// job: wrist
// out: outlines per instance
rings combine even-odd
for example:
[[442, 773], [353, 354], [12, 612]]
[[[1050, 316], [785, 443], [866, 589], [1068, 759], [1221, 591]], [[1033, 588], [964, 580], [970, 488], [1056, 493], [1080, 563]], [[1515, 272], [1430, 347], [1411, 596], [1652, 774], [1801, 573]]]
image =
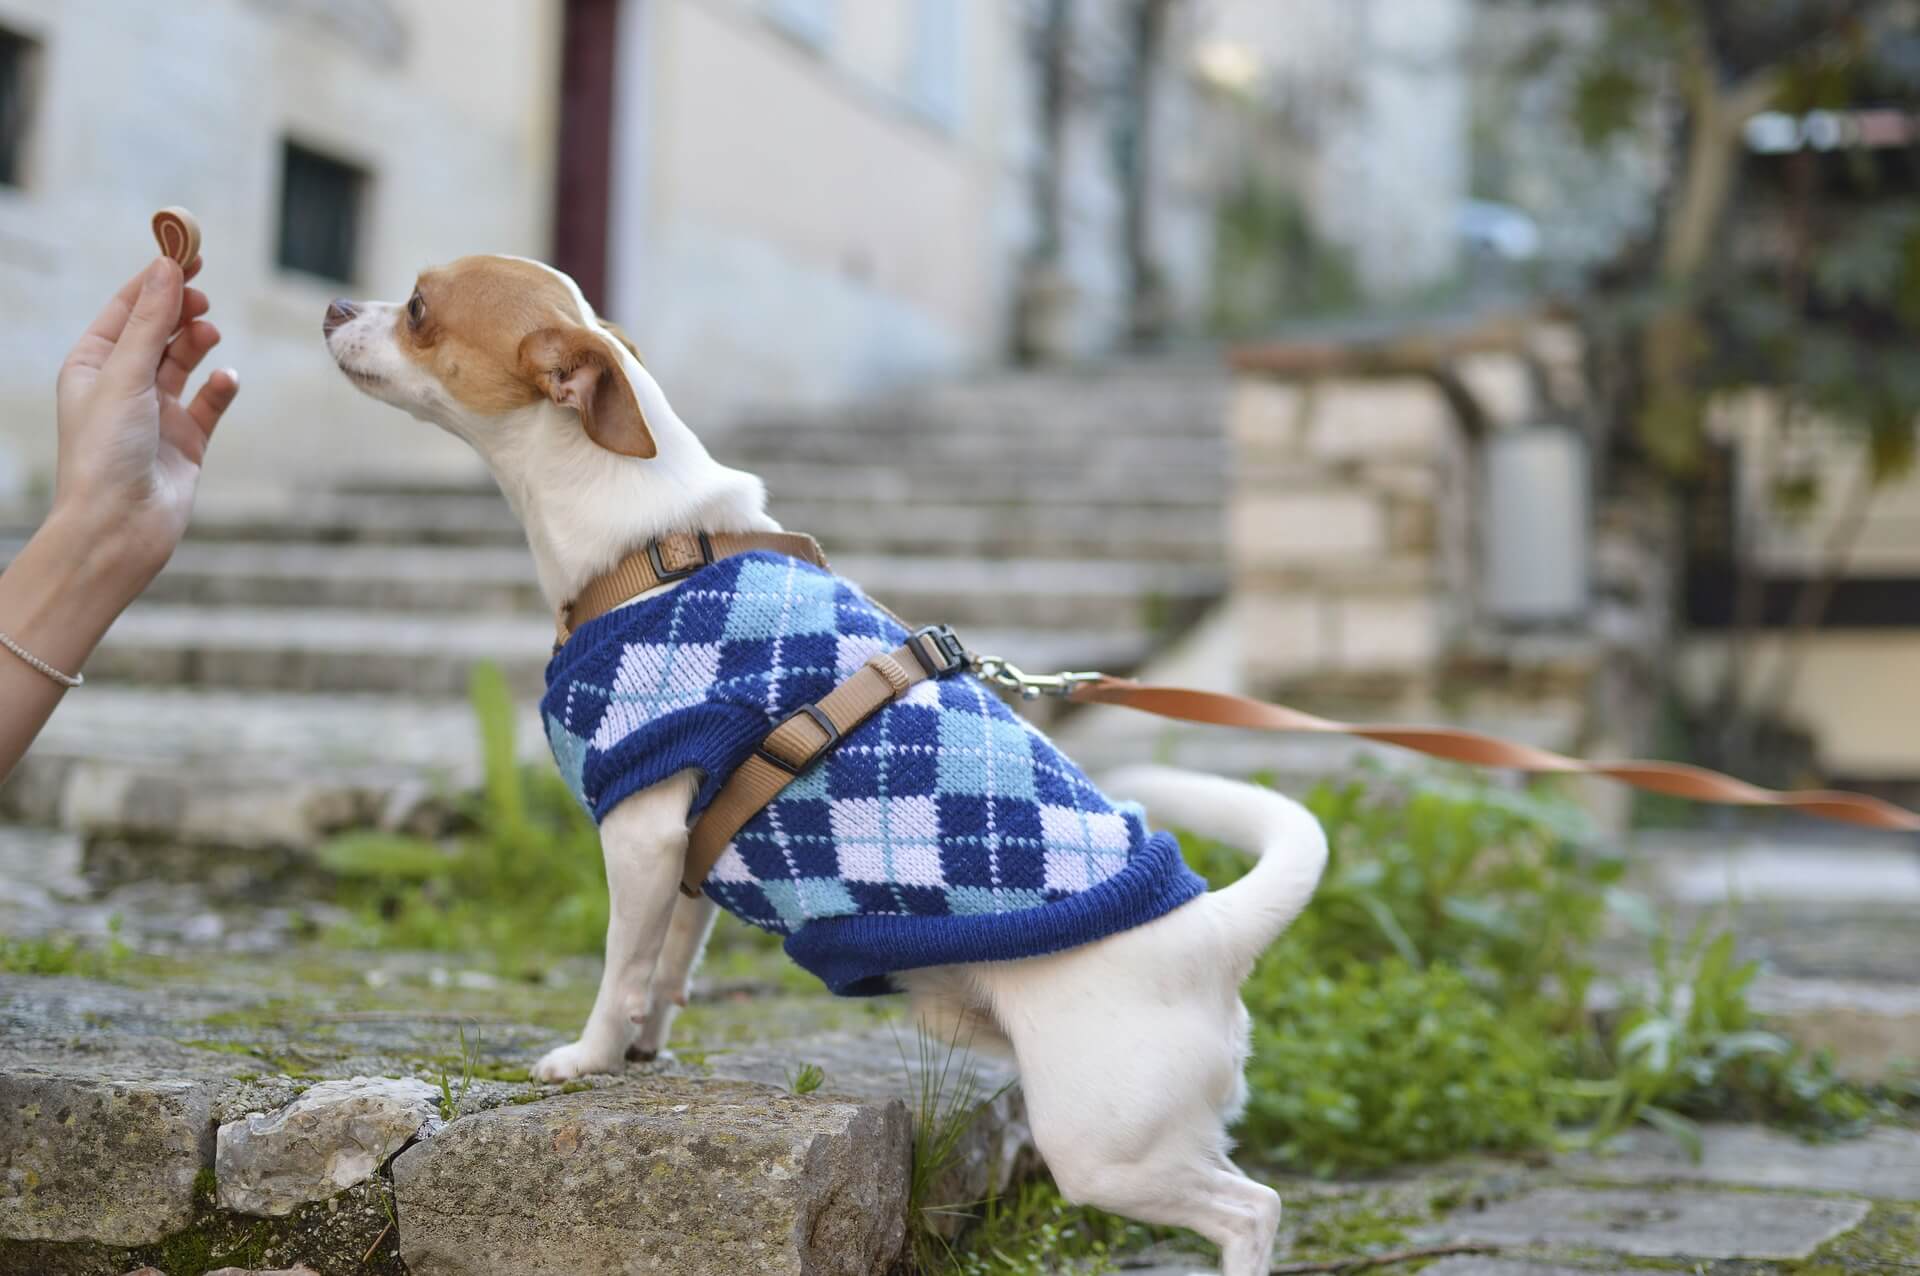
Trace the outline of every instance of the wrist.
[[23, 550], [15, 568], [25, 567], [39, 592], [54, 591], [63, 600], [62, 607], [92, 627], [96, 621], [102, 629], [147, 587], [166, 560], [150, 547], [133, 542], [124, 525], [57, 505]]
[[148, 586], [170, 557], [170, 550], [156, 547], [151, 537], [141, 538], [131, 529], [123, 508], [116, 517], [57, 501], [30, 544], [40, 546], [46, 563], [59, 565], [65, 571], [71, 587], [124, 608]]

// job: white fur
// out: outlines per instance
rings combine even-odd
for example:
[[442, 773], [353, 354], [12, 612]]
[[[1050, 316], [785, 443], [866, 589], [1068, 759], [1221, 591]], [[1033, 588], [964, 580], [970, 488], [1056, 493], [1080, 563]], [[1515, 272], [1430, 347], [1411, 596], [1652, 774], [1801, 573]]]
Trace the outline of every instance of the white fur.
[[[1231, 887], [1199, 897], [1151, 923], [1066, 952], [1038, 958], [906, 972], [901, 978], [918, 1016], [935, 1033], [1010, 1052], [1018, 1065], [1035, 1140], [1067, 1196], [1155, 1224], [1189, 1226], [1221, 1246], [1224, 1276], [1260, 1276], [1268, 1270], [1281, 1212], [1279, 1197], [1232, 1165], [1226, 1127], [1242, 1109], [1250, 1024], [1237, 990], [1257, 955], [1305, 906], [1324, 867], [1327, 843], [1314, 817], [1280, 794], [1225, 780], [1143, 767], [1110, 778], [1113, 796], [1143, 801], [1156, 818], [1260, 853], [1254, 869]], [[546, 595], [558, 607], [593, 576], [662, 531], [771, 529], [759, 479], [715, 463], [638, 361], [618, 350], [660, 449], [652, 460], [621, 457], [592, 444], [572, 411], [545, 404], [495, 420], [474, 419], [392, 345], [396, 307], [370, 305], [329, 339], [336, 358], [363, 389], [465, 439], [480, 452], [527, 528]], [[651, 1057], [663, 1048], [714, 919], [714, 904], [678, 895], [695, 778], [683, 772], [622, 802], [601, 824], [611, 904], [603, 984], [580, 1038], [543, 1056], [533, 1072], [547, 1082], [618, 1069], [627, 1057]], [[584, 324], [594, 314], [574, 288]]]

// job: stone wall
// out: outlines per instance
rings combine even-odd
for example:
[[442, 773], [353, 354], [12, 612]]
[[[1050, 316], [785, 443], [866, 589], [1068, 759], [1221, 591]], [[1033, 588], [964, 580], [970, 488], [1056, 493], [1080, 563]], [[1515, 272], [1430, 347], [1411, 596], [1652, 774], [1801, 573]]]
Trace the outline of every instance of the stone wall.
[[1238, 380], [1229, 411], [1233, 482], [1229, 536], [1242, 684], [1256, 693], [1334, 714], [1458, 721], [1558, 748], [1616, 753], [1645, 744], [1669, 630], [1673, 522], [1658, 493], [1615, 481], [1591, 505], [1589, 592], [1579, 613], [1551, 624], [1502, 622], [1487, 605], [1483, 525], [1490, 505], [1482, 453], [1494, 433], [1545, 424], [1580, 425], [1578, 342], [1567, 329], [1524, 318], [1358, 345], [1265, 347], [1236, 354]]

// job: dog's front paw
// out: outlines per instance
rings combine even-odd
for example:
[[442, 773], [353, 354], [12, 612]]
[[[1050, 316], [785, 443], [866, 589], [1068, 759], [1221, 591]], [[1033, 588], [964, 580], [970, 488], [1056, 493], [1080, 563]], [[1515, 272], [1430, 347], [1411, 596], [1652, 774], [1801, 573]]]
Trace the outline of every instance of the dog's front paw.
[[532, 1071], [534, 1079], [541, 1082], [563, 1082], [594, 1073], [614, 1073], [620, 1071], [623, 1064], [622, 1053], [617, 1051], [611, 1054], [593, 1049], [585, 1041], [577, 1041], [548, 1052], [537, 1062]]

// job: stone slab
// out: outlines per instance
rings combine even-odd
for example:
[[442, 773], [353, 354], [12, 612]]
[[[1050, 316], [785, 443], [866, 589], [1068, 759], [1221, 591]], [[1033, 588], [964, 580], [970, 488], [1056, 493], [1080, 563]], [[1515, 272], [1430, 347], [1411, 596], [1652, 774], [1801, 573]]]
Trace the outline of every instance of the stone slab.
[[398, 1156], [393, 1166], [402, 1254], [414, 1276], [486, 1276], [506, 1270], [530, 1276], [608, 1276], [649, 1273], [683, 1276], [813, 1276], [883, 1276], [903, 1246], [912, 1126], [900, 1102], [867, 1104], [799, 1097], [754, 1084], [659, 1077], [615, 1089], [572, 1094], [470, 1115]]
[[196, 1177], [212, 1158], [214, 1086], [196, 1078], [114, 1079], [73, 1071], [0, 1070], [0, 1148], [5, 1150], [4, 1182], [0, 1182], [0, 1238], [28, 1241], [97, 1241], [108, 1244], [137, 1245], [157, 1242], [191, 1221]]
[[1415, 1238], [1420, 1243], [1460, 1241], [1516, 1246], [1570, 1247], [1658, 1258], [1796, 1260], [1857, 1225], [1871, 1209], [1867, 1201], [1754, 1193], [1680, 1190], [1550, 1188], [1506, 1200], [1477, 1213], [1458, 1213]]
[[1710, 1127], [1703, 1131], [1702, 1154], [1697, 1163], [1680, 1141], [1653, 1131], [1634, 1131], [1615, 1141], [1615, 1154], [1598, 1156], [1584, 1153], [1561, 1159], [1561, 1166], [1581, 1175], [1636, 1184], [1677, 1181], [1851, 1193], [1887, 1200], [1920, 1201], [1920, 1131], [1879, 1127], [1860, 1138], [1813, 1145], [1761, 1126]]

